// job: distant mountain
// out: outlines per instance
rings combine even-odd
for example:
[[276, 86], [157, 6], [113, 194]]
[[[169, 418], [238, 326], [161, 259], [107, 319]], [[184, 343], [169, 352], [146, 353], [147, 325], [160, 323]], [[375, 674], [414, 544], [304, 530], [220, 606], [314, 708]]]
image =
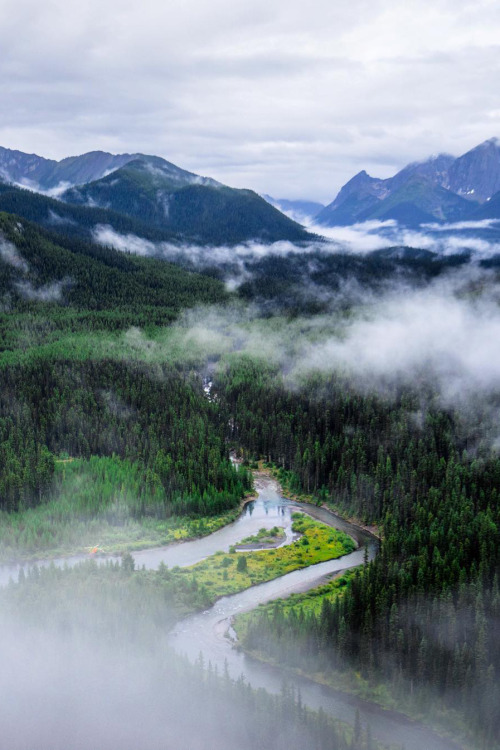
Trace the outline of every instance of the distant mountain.
[[500, 190], [500, 140], [490, 139], [458, 158], [445, 154], [440, 154], [425, 161], [409, 164], [391, 178], [383, 179], [373, 178], [363, 170], [344, 185], [333, 202], [316, 216], [317, 223], [327, 226], [344, 225], [375, 219], [397, 219], [400, 223], [412, 226], [431, 221], [442, 222], [464, 220], [481, 215], [479, 206]]
[[488, 200], [478, 207], [475, 211], [472, 218], [475, 220], [495, 219], [500, 220], [500, 190]]
[[452, 222], [457, 221], [464, 217], [471, 209], [470, 202], [456, 194], [436, 184], [427, 178], [416, 175], [412, 175], [396, 189], [391, 191], [385, 199], [379, 202], [375, 208], [370, 211], [369, 218], [385, 220], [393, 218], [402, 221], [402, 207], [404, 207], [407, 217], [406, 223], [410, 225], [417, 225], [423, 222], [432, 221]]
[[500, 140], [495, 138], [486, 141], [455, 160], [448, 170], [448, 184], [444, 186], [461, 195], [472, 198], [482, 203], [487, 200], [500, 190]]
[[363, 220], [363, 215], [376, 208], [380, 202], [390, 193], [385, 184], [386, 181], [373, 178], [363, 170], [356, 175], [346, 184], [342, 188], [334, 201], [317, 214], [316, 218], [317, 222], [328, 226], [341, 225], [349, 225]]
[[106, 174], [121, 167], [138, 156], [129, 154], [113, 155], [106, 152], [96, 151], [73, 157], [68, 157], [60, 161], [51, 160], [32, 154], [25, 153], [0, 147], [0, 176], [6, 181], [24, 185], [35, 189], [50, 190], [58, 187], [81, 184], [101, 178]]
[[216, 244], [242, 242], [255, 239], [267, 242], [282, 240], [298, 241], [307, 239], [309, 235], [301, 226], [285, 216], [252, 191], [229, 188], [213, 180], [187, 172], [158, 157], [140, 156], [102, 179], [69, 189], [60, 196], [63, 201], [77, 205], [100, 207], [117, 212], [180, 235], [191, 241]]
[[261, 195], [265, 200], [290, 218], [300, 223], [311, 221], [319, 212], [325, 208], [324, 204], [312, 201], [300, 200], [276, 199], [266, 194]]

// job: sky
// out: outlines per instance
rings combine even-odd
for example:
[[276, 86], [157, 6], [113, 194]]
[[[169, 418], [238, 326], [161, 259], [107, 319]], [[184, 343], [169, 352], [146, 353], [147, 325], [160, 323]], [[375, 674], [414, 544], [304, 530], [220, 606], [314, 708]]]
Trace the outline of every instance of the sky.
[[337, 0], [167, 0], [0, 0], [0, 145], [57, 159], [91, 150], [154, 153], [196, 173], [208, 175], [234, 187], [246, 187], [281, 198], [306, 198], [330, 203], [343, 183], [363, 168], [378, 177], [389, 177], [405, 164], [443, 151], [458, 155], [489, 138], [500, 135], [500, 2], [494, 0]]

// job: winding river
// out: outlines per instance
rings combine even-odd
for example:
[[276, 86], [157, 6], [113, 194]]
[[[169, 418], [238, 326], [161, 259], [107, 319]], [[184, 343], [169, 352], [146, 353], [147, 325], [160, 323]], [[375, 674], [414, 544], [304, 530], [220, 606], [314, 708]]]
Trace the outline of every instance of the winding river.
[[[299, 509], [330, 525], [340, 529], [351, 535], [359, 545], [357, 550], [341, 558], [325, 562], [297, 571], [231, 596], [221, 598], [214, 606], [179, 623], [169, 636], [170, 646], [193, 661], [202, 653], [205, 663], [210, 662], [222, 672], [226, 665], [232, 677], [243, 676], [254, 688], [261, 687], [271, 692], [280, 692], [285, 674], [282, 669], [262, 663], [247, 656], [233, 645], [231, 622], [235, 615], [252, 609], [262, 603], [316, 586], [343, 570], [363, 564], [365, 545], [371, 560], [377, 552], [378, 542], [373, 536], [324, 509], [296, 503], [282, 497], [276, 482], [266, 476], [258, 475], [256, 479], [257, 498], [246, 504], [240, 517], [233, 523], [206, 537], [189, 542], [146, 550], [134, 553], [136, 566], [154, 570], [162, 562], [169, 566], [189, 566], [220, 550], [224, 551], [262, 528], [271, 528], [277, 525], [285, 528], [287, 544], [293, 539], [291, 513]], [[460, 747], [452, 741], [442, 738], [426, 727], [410, 720], [398, 713], [382, 709], [377, 705], [321, 685], [302, 677], [288, 675], [287, 679], [300, 690], [303, 703], [314, 709], [322, 708], [331, 715], [353, 724], [358, 709], [362, 724], [370, 724], [373, 736], [385, 743], [404, 745], [406, 750], [456, 750]], [[39, 562], [38, 565], [72, 566], [88, 558], [87, 554]], [[0, 585], [5, 585], [11, 577], [16, 579], [21, 566], [1, 566], [0, 571]]]

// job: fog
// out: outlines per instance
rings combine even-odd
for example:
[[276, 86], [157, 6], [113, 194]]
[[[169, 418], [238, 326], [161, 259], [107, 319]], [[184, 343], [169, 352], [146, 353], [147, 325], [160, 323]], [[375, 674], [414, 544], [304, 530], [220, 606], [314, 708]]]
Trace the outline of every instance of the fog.
[[[404, 380], [409, 386], [427, 374], [446, 400], [466, 398], [477, 392], [493, 392], [500, 387], [500, 351], [492, 343], [500, 340], [500, 310], [498, 306], [498, 287], [458, 297], [457, 292], [473, 279], [458, 273], [455, 278], [433, 284], [424, 290], [402, 291], [395, 290], [362, 315], [348, 322], [339, 336], [305, 347], [302, 360], [308, 367], [327, 371], [338, 367], [346, 368], [351, 376], [376, 383], [383, 379]], [[486, 279], [478, 275], [477, 281]]]
[[310, 224], [307, 227], [309, 231], [324, 235], [329, 240], [344, 250], [355, 253], [367, 253], [392, 246], [408, 247], [416, 249], [422, 249], [441, 254], [454, 254], [470, 251], [478, 258], [488, 258], [500, 253], [500, 220], [466, 221], [446, 224], [424, 224], [417, 228], [407, 228], [392, 220], [382, 222], [374, 220], [348, 226], [327, 227]]
[[389, 248], [393, 248], [393, 257], [397, 256], [398, 249], [406, 248], [431, 252], [442, 258], [453, 256], [470, 256], [471, 262], [475, 263], [500, 256], [500, 221], [494, 220], [437, 225], [424, 225], [418, 229], [408, 229], [391, 220], [386, 222], [372, 221], [345, 227], [327, 227], [310, 225], [306, 227], [317, 236], [306, 243], [299, 244], [283, 241], [267, 244], [257, 241], [243, 243], [233, 246], [207, 246], [150, 241], [132, 234], [121, 234], [108, 225], [97, 225], [92, 232], [96, 242], [122, 251], [143, 256], [158, 257], [196, 269], [218, 268], [221, 276], [225, 280], [228, 290], [233, 291], [252, 277], [252, 266], [266, 259], [316, 254], [332, 256], [344, 253], [363, 256]]
[[69, 621], [67, 633], [44, 627], [27, 627], [18, 621], [5, 619], [0, 625], [0, 718], [2, 730], [2, 747], [14, 750], [85, 750], [92, 747], [101, 750], [176, 750], [181, 747], [204, 750], [213, 747], [229, 748], [245, 741], [244, 732], [248, 729], [241, 707], [232, 706], [232, 715], [223, 716], [220, 701], [209, 696], [200, 672], [179, 661], [167, 648], [160, 633], [156, 633], [157, 643], [148, 650], [130, 642], [114, 645], [93, 635], [91, 627], [86, 634]]
[[27, 263], [16, 248], [15, 245], [5, 239], [0, 232], [0, 258], [6, 263], [12, 267], [24, 273], [28, 272], [29, 268]]
[[35, 287], [30, 281], [24, 280], [15, 282], [14, 286], [20, 296], [30, 301], [53, 302], [60, 302], [65, 288], [71, 285], [71, 279], [63, 279], [62, 281], [58, 281]]
[[[55, 281], [36, 287], [29, 278], [18, 278], [13, 282], [13, 286], [19, 296], [30, 301], [53, 302], [60, 302], [62, 298], [64, 290], [72, 285], [72, 280], [67, 277], [59, 281]], [[0, 259], [2, 260], [25, 277], [29, 275], [33, 278], [36, 274], [14, 244], [8, 241], [0, 232]]]
[[228, 675], [220, 675], [200, 658], [195, 665], [174, 654], [167, 644], [167, 635], [174, 622], [182, 616], [159, 581], [150, 586], [151, 577], [110, 566], [100, 568], [88, 562], [70, 571], [43, 569], [0, 591], [0, 706], [1, 746], [9, 750], [118, 750], [179, 750], [230, 750], [272, 746], [278, 750], [296, 750], [310, 746], [313, 733], [295, 711], [295, 697], [250, 694], [244, 680], [231, 680]]

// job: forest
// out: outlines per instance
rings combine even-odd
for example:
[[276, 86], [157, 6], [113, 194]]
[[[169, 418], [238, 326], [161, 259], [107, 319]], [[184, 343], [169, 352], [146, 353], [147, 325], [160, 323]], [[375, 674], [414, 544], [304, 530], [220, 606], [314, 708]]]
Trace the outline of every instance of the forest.
[[[475, 747], [500, 747], [500, 526], [500, 460], [491, 435], [498, 409], [498, 393], [473, 415], [440, 398], [432, 379], [363, 389], [342, 370], [304, 371], [290, 378], [285, 366], [265, 356], [266, 331], [290, 329], [289, 337], [316, 337], [327, 313], [333, 328], [358, 315], [359, 294], [335, 299], [347, 276], [375, 295], [396, 277], [420, 287], [466, 263], [462, 256], [434, 265], [432, 258], [408, 255], [324, 260], [320, 273], [332, 296], [316, 305], [308, 299], [285, 305], [310, 258], [256, 262], [253, 276], [233, 293], [212, 272], [201, 274], [158, 259], [134, 256], [31, 224], [23, 218], [0, 214], [0, 504], [2, 559], [49, 553], [76, 544], [71, 524], [86, 545], [89, 523], [105, 524], [126, 542], [137, 541], [137, 526], [149, 530], [157, 543], [204, 534], [233, 517], [252, 488], [251, 463], [264, 462], [287, 491], [379, 528], [382, 537], [379, 555], [347, 579], [339, 595], [313, 610], [270, 608], [251, 621], [244, 646], [278, 654], [284, 663], [314, 674], [319, 664], [330, 673], [359, 673], [369, 685], [384, 685], [394, 697], [403, 694], [414, 714], [435, 719], [438, 712], [449, 729]], [[229, 336], [225, 329], [203, 333], [209, 356], [189, 335], [189, 309], [225, 311], [230, 320], [236, 310], [263, 302], [259, 312]], [[371, 738], [342, 739], [334, 731], [326, 744], [324, 717], [313, 723], [304, 709], [304, 722], [318, 748], [371, 747]], [[235, 341], [253, 331], [259, 346], [251, 351], [239, 351]], [[244, 465], [237, 471], [230, 459], [231, 449], [241, 456]], [[291, 702], [300, 718], [303, 711], [295, 696]], [[470, 283], [465, 294], [475, 296], [478, 285]], [[229, 689], [248, 696], [244, 686]]]
[[459, 416], [431, 407], [420, 425], [413, 418], [418, 406], [417, 394], [401, 393], [391, 402], [374, 395], [362, 396], [339, 378], [311, 380], [299, 394], [285, 388], [279, 375], [247, 360], [221, 375], [220, 394], [234, 418], [233, 440], [246, 447], [250, 456], [262, 456], [277, 468], [283, 485], [293, 492], [304, 492], [366, 522], [380, 524], [384, 531], [380, 554], [351, 580], [343, 596], [325, 604], [319, 613], [284, 617], [279, 609], [263, 615], [253, 624], [248, 635], [248, 647], [267, 642], [267, 649], [298, 668], [328, 663], [332, 669], [354, 668], [370, 680], [389, 682], [395, 693], [408, 690], [415, 694], [415, 703], [424, 714], [436, 705], [457, 714], [486, 747], [498, 745], [499, 734], [500, 606], [499, 576], [500, 564], [500, 460], [493, 454], [469, 458], [466, 451], [471, 435], [463, 436]]

